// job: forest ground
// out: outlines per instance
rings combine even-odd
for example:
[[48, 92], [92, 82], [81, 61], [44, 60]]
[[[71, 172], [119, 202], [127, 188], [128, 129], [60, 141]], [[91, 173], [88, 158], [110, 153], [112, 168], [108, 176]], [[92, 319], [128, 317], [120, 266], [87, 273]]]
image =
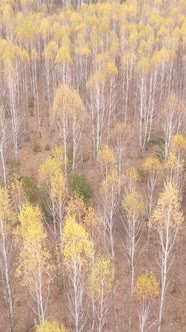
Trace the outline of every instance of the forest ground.
[[[186, 228], [184, 224], [178, 235], [174, 263], [169, 274], [169, 280], [165, 303], [165, 319], [162, 324], [162, 332], [186, 332], [186, 312], [185, 308], [186, 290]], [[43, 108], [41, 126], [41, 138], [37, 138], [35, 123], [35, 118], [30, 109], [30, 114], [28, 118], [28, 130], [27, 134], [23, 136], [20, 149], [20, 162], [17, 170], [18, 174], [25, 176], [29, 176], [36, 184], [38, 180], [38, 170], [40, 165], [50, 153], [53, 146], [60, 141], [57, 131], [54, 131], [51, 136], [48, 129], [47, 116]], [[128, 332], [128, 314], [129, 310], [128, 297], [129, 282], [128, 273], [123, 263], [125, 259], [121, 230], [121, 222], [118, 218], [116, 230], [116, 238], [115, 285], [114, 298], [115, 296], [116, 307], [109, 316], [110, 318], [104, 332]], [[16, 313], [16, 332], [32, 332], [34, 319], [36, 319], [32, 310], [28, 310], [28, 305], [26, 301], [26, 292], [16, 283], [15, 297]], [[81, 174], [84, 175], [93, 190], [93, 198], [96, 198], [96, 192], [98, 189], [100, 181], [100, 175], [96, 166], [91, 157], [91, 140], [87, 138], [86, 127], [85, 132], [84, 146], [85, 150], [83, 167], [75, 170]], [[155, 258], [152, 266], [152, 258], [155, 254], [153, 241], [155, 245], [156, 238], [152, 239], [150, 247], [141, 254], [139, 263], [136, 269], [136, 275], [141, 272], [149, 271], [149, 266], [158, 277], [160, 273]], [[63, 322], [63, 294], [59, 294], [55, 285], [51, 291], [48, 310], [50, 314], [50, 318]], [[6, 307], [4, 303], [0, 303], [1, 309], [0, 332], [8, 331]], [[132, 164], [138, 166], [142, 164], [142, 159], [138, 157], [135, 147], [131, 152]], [[132, 324], [132, 332], [138, 332], [138, 318], [134, 309]], [[186, 214], [186, 191], [182, 203], [184, 217]], [[153, 332], [158, 328], [154, 326], [149, 330]], [[40, 151], [36, 152], [35, 150], [36, 144]], [[152, 313], [151, 318], [153, 322], [154, 317]], [[148, 150], [147, 155], [152, 151]], [[158, 303], [157, 305], [157, 313], [158, 311]], [[68, 326], [69, 322], [65, 322]]]

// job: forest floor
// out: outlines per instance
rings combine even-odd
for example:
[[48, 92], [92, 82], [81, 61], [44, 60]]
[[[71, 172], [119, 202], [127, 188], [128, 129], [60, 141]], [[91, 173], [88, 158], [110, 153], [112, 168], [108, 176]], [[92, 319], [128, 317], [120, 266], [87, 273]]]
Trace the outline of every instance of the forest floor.
[[[186, 290], [186, 228], [184, 223], [181, 231], [179, 232], [176, 247], [176, 252], [172, 268], [169, 273], [169, 279], [168, 288], [166, 293], [165, 314], [165, 319], [162, 325], [162, 332], [186, 332], [186, 312], [185, 308]], [[48, 127], [47, 116], [43, 111], [41, 123], [41, 138], [37, 138], [35, 126], [35, 117], [30, 114], [28, 122], [28, 130], [29, 136], [22, 140], [22, 145], [20, 149], [20, 161], [17, 172], [21, 175], [28, 176], [37, 184], [38, 178], [38, 170], [40, 165], [50, 153], [53, 146], [60, 141], [57, 132], [53, 132], [51, 137]], [[110, 318], [104, 332], [128, 332], [129, 296], [129, 289], [128, 272], [126, 267], [122, 236], [121, 231], [121, 222], [118, 218], [117, 222], [115, 248], [116, 252], [115, 271], [115, 280], [114, 299], [116, 306], [109, 316]], [[26, 292], [16, 284], [15, 296], [16, 314], [16, 332], [33, 332], [33, 324], [35, 317], [32, 310], [28, 310], [28, 305], [26, 299]], [[76, 171], [83, 174], [93, 189], [94, 197], [96, 197], [96, 193], [100, 180], [100, 175], [97, 168], [91, 158], [90, 148], [92, 143], [87, 139], [84, 141], [86, 154], [85, 152], [83, 167]], [[154, 246], [157, 239], [152, 238], [150, 247], [144, 250], [139, 258], [141, 263], [136, 266], [136, 273], [140, 273], [150, 269], [159, 277], [160, 272], [155, 259], [152, 266], [152, 258], [155, 254]], [[57, 287], [53, 287], [50, 295], [49, 306], [50, 318], [63, 322], [63, 294], [59, 294]], [[0, 332], [8, 331], [6, 324], [6, 305], [2, 305], [0, 328]], [[132, 324], [132, 332], [138, 332], [138, 320], [136, 310], [133, 310], [135, 314], [133, 315]], [[142, 160], [138, 158], [136, 150], [132, 156], [134, 165], [140, 165]], [[186, 192], [182, 204], [184, 214], [186, 216]], [[148, 330], [153, 332], [158, 328], [154, 325]], [[152, 313], [151, 320], [153, 324], [155, 317]]]

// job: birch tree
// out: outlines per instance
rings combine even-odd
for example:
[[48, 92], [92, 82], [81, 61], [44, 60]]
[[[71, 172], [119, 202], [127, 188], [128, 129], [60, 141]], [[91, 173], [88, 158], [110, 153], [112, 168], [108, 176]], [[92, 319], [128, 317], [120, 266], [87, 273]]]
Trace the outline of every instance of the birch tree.
[[177, 96], [173, 93], [168, 97], [168, 98], [165, 103], [162, 112], [162, 126], [164, 133], [165, 143], [164, 152], [165, 160], [167, 159], [172, 136], [178, 133], [182, 123], [182, 121], [181, 106], [180, 101]]
[[145, 212], [144, 205], [140, 196], [138, 192], [133, 189], [133, 191], [125, 195], [122, 202], [122, 206], [124, 214], [123, 224], [125, 233], [124, 243], [124, 247], [126, 255], [128, 261], [129, 271], [131, 272], [130, 281], [130, 295], [129, 318], [129, 330], [131, 330], [132, 318], [132, 298], [134, 287], [135, 260], [137, 252], [142, 249], [139, 246], [139, 241], [141, 236], [142, 230], [142, 218]]
[[16, 70], [18, 65], [17, 60], [18, 62], [18, 49], [15, 45], [7, 44], [3, 55], [4, 63], [6, 70], [7, 83], [9, 95], [10, 115], [11, 118], [12, 134], [13, 139], [14, 155], [16, 163], [18, 163], [19, 156], [18, 155], [19, 142], [20, 128], [20, 121], [21, 119], [18, 110], [17, 98], [18, 99], [16, 88], [17, 88], [17, 81], [16, 83], [17, 76], [17, 72]]
[[104, 128], [106, 124], [107, 118], [106, 106], [105, 95], [106, 84], [105, 75], [101, 72], [97, 71], [97, 72], [93, 74], [90, 78], [87, 83], [87, 87], [90, 97], [89, 96], [88, 106], [90, 123], [91, 127], [92, 137], [94, 155], [94, 159], [97, 160], [98, 154], [98, 152], [101, 146], [104, 132]]
[[46, 242], [46, 234], [43, 227], [41, 214], [38, 207], [35, 207], [28, 203], [23, 205], [18, 217], [20, 224], [17, 228], [16, 234], [18, 242], [22, 244], [20, 249], [19, 260], [18, 265], [17, 274], [20, 279], [22, 286], [26, 288], [28, 292], [31, 297], [28, 302], [32, 309], [37, 315], [40, 323], [43, 323], [45, 319], [47, 311], [47, 306], [50, 288], [52, 277], [51, 272], [52, 268], [50, 262], [51, 258], [49, 252], [46, 247], [45, 240]]
[[94, 244], [94, 248], [97, 248], [100, 243], [99, 242], [100, 239], [102, 239], [103, 224], [103, 220], [100, 213], [93, 207], [91, 206], [89, 206], [86, 211], [86, 213], [83, 219], [83, 224], [89, 234], [91, 240]]
[[186, 138], [181, 134], [177, 134], [172, 137], [170, 145], [170, 152], [174, 153], [176, 155], [177, 159], [179, 162], [184, 161], [185, 154], [186, 150]]
[[143, 203], [139, 193], [137, 191], [133, 190], [132, 192], [125, 195], [122, 202], [122, 206], [124, 213], [124, 218], [123, 223], [125, 231], [125, 237], [124, 246], [126, 251], [129, 267], [131, 270], [131, 294], [133, 293], [134, 281], [134, 269], [135, 263], [134, 259], [137, 252], [137, 246], [138, 246], [141, 233], [142, 229], [142, 218], [145, 212]]
[[[155, 194], [155, 190], [157, 185], [157, 181], [161, 171], [162, 167], [160, 162], [158, 158], [153, 156], [146, 159], [143, 166], [144, 170], [147, 175], [147, 214], [149, 221], [150, 222], [152, 211], [154, 207]], [[150, 226], [150, 224], [149, 223], [149, 228]]]
[[54, 237], [55, 243], [59, 242], [61, 238], [62, 231], [64, 222], [65, 206], [67, 201], [68, 191], [68, 187], [66, 184], [65, 178], [62, 169], [65, 167], [66, 163], [63, 152], [59, 147], [55, 146], [53, 150], [52, 155], [47, 158], [40, 166], [39, 171], [39, 177], [41, 192], [42, 190], [43, 199], [42, 203], [48, 220], [48, 225], [50, 225], [50, 220], [52, 216], [52, 218]]
[[140, 180], [139, 175], [139, 174], [136, 167], [131, 166], [124, 171], [122, 175], [122, 182], [124, 189], [124, 193], [127, 194], [128, 194], [134, 191], [137, 187], [139, 180]]
[[4, 187], [6, 190], [7, 184], [7, 169], [6, 164], [7, 158], [6, 153], [7, 141], [8, 137], [7, 128], [7, 123], [6, 118], [5, 111], [1, 106], [0, 108], [0, 152], [2, 168], [3, 180]]
[[[67, 159], [68, 149], [68, 144], [70, 140], [72, 144], [72, 169], [74, 169], [77, 163], [78, 157], [80, 153], [80, 148], [81, 136], [84, 124], [85, 116], [85, 108], [83, 103], [80, 97], [76, 91], [67, 87], [65, 84], [61, 84], [57, 90], [54, 100], [53, 109], [53, 116], [56, 122], [58, 128], [59, 128], [64, 151], [65, 159]], [[66, 168], [65, 170], [65, 176], [66, 174]]]
[[105, 181], [107, 181], [108, 175], [109, 173], [115, 165], [115, 157], [112, 149], [107, 145], [102, 145], [99, 151], [98, 152], [98, 163], [100, 167], [102, 172], [102, 176]]
[[68, 300], [69, 310], [74, 326], [74, 330], [77, 332], [81, 332], [85, 327], [87, 322], [87, 318], [85, 308], [85, 291], [86, 273], [89, 262], [93, 254], [93, 243], [89, 240], [89, 236], [87, 232], [83, 226], [77, 223], [75, 218], [72, 216], [70, 216], [66, 219], [62, 235], [61, 246], [64, 259], [64, 263], [67, 273], [68, 278], [70, 283], [69, 287]]
[[41, 118], [40, 113], [39, 94], [39, 82], [38, 78], [39, 64], [39, 55], [36, 49], [32, 47], [31, 52], [30, 60], [31, 70], [31, 87], [34, 99], [34, 107], [37, 120], [37, 128], [38, 136], [41, 137]]
[[21, 207], [24, 202], [26, 202], [26, 195], [24, 189], [23, 182], [21, 176], [17, 175], [18, 174], [13, 174], [9, 180], [8, 192], [9, 192], [10, 199], [13, 210], [16, 215], [20, 212]]
[[7, 306], [9, 319], [9, 327], [11, 332], [15, 332], [15, 327], [13, 307], [12, 281], [13, 263], [13, 245], [12, 238], [13, 226], [15, 221], [15, 217], [11, 209], [11, 208], [8, 196], [4, 189], [0, 188], [0, 268], [2, 277], [3, 285], [4, 298]]
[[[159, 284], [154, 274], [150, 273], [145, 273], [138, 276], [135, 286], [135, 295], [138, 309], [139, 327], [140, 332], [144, 332], [145, 330], [145, 325], [147, 325], [149, 315], [150, 315], [152, 308], [154, 300], [156, 299], [159, 294]], [[151, 323], [147, 328], [147, 331], [152, 325]]]
[[178, 230], [183, 222], [183, 215], [181, 211], [181, 207], [179, 199], [179, 195], [177, 187], [171, 183], [166, 183], [164, 191], [160, 195], [155, 209], [152, 216], [152, 227], [157, 231], [159, 239], [158, 253], [158, 260], [160, 268], [161, 274], [160, 305], [159, 311], [158, 326], [158, 332], [160, 332], [161, 328], [161, 324], [163, 316], [167, 283], [168, 273], [171, 266], [173, 262], [174, 252], [174, 247], [177, 235]]
[[127, 123], [119, 121], [117, 121], [114, 126], [114, 127], [111, 131], [111, 140], [113, 148], [116, 161], [117, 169], [118, 169], [119, 185], [119, 192], [121, 191], [122, 181], [122, 174], [127, 163], [127, 152], [128, 154], [127, 143], [129, 142], [131, 135], [131, 128]]
[[94, 331], [96, 328], [96, 331], [101, 332], [104, 330], [105, 325], [108, 320], [108, 315], [111, 308], [111, 291], [113, 286], [114, 278], [114, 268], [110, 258], [102, 255], [98, 255], [95, 259], [90, 274], [88, 284], [88, 288], [87, 286], [89, 296], [92, 298], [93, 306], [94, 304], [93, 310], [95, 310], [96, 316], [96, 320], [93, 314], [92, 330]]
[[136, 66], [137, 74], [138, 72], [139, 77], [137, 81], [138, 87], [137, 86], [138, 96], [138, 118], [137, 122], [138, 128], [138, 140], [140, 152], [143, 156], [143, 154], [146, 148], [149, 135], [150, 125], [150, 111], [148, 103], [149, 102], [148, 97], [149, 97], [148, 84], [148, 76], [150, 71], [150, 67], [149, 60], [147, 56], [141, 55], [138, 62]]
[[102, 181], [101, 186], [100, 184], [99, 202], [100, 214], [101, 214], [103, 218], [104, 234], [104, 244], [105, 248], [108, 252], [112, 259], [114, 260], [114, 255], [115, 249], [114, 251], [115, 237], [115, 219], [117, 211], [117, 207], [118, 208], [120, 203], [119, 199], [118, 190], [118, 176], [117, 171], [113, 168], [108, 175], [107, 180]]
[[164, 173], [165, 181], [168, 182], [175, 184], [179, 192], [179, 196], [181, 200], [182, 198], [184, 188], [185, 180], [184, 166], [184, 162], [183, 160], [179, 160], [175, 154], [171, 152], [170, 152], [167, 159], [164, 163], [163, 168], [164, 166]]

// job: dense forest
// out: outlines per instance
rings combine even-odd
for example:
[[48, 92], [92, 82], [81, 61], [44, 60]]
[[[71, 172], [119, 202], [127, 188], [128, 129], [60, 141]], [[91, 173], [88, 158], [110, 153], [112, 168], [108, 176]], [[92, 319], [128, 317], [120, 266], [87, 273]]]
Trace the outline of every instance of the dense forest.
[[185, 300], [186, 296], [186, 229], [184, 223], [186, 211], [185, 170], [186, 150], [186, 0], [128, 0], [124, 1], [58, 0], [0, 0], [0, 227], [0, 332], [143, 332], [148, 331], [167, 332], [186, 332]]

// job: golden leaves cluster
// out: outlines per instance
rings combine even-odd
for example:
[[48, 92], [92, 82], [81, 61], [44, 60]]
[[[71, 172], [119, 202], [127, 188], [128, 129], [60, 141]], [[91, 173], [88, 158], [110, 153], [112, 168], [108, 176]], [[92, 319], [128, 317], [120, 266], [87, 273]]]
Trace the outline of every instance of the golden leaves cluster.
[[15, 221], [15, 216], [11, 208], [11, 206], [7, 192], [1, 187], [0, 188], [0, 218], [1, 222], [2, 222], [7, 224], [6, 229], [7, 232], [10, 227], [9, 227], [11, 224], [12, 226]]
[[159, 284], [154, 274], [152, 272], [150, 273], [145, 273], [138, 276], [136, 283], [134, 292], [138, 301], [147, 300], [153, 299], [159, 295], [159, 293], [160, 289]]
[[73, 118], [73, 116], [77, 115], [79, 119], [80, 118], [82, 117], [82, 121], [85, 114], [85, 107], [79, 95], [76, 90], [68, 87], [64, 84], [62, 84], [58, 87], [54, 100], [53, 109], [53, 113], [55, 118], [63, 117], [64, 112], [69, 118]]
[[22, 249], [20, 253], [19, 259], [19, 263], [17, 271], [17, 275], [22, 278], [22, 284], [30, 288], [35, 287], [35, 283], [36, 281], [34, 276], [40, 274], [44, 276], [45, 272], [51, 270], [50, 258], [51, 260], [50, 254], [46, 247], [45, 240], [46, 242], [46, 234], [43, 226], [41, 213], [38, 207], [34, 206], [29, 203], [25, 203], [22, 207], [18, 217], [19, 223], [20, 223], [16, 230], [16, 238], [17, 242], [22, 244]]
[[136, 217], [143, 216], [145, 213], [145, 209], [144, 204], [140, 195], [137, 191], [133, 190], [133, 191], [129, 193], [126, 195], [125, 196], [122, 202], [122, 206], [124, 210], [127, 214], [132, 215]]
[[156, 157], [156, 156], [152, 156], [148, 158], [147, 158], [145, 162], [144, 163], [143, 167], [145, 172], [148, 174], [150, 174], [156, 172], [160, 172], [162, 168], [162, 166], [160, 162], [159, 158]]
[[91, 272], [89, 277], [88, 290], [88, 291], [91, 295], [92, 291], [94, 294], [95, 300], [98, 300], [106, 296], [111, 291], [114, 279], [114, 268], [110, 258], [102, 255], [98, 255], [95, 260], [93, 264]]
[[109, 169], [113, 167], [115, 163], [115, 158], [114, 153], [111, 148], [107, 145], [102, 145], [102, 146], [98, 152], [98, 164], [99, 164], [101, 168], [106, 169], [104, 168], [109, 168]]
[[89, 235], [85, 228], [84, 229], [83, 225], [77, 223], [75, 218], [74, 216], [70, 216], [66, 219], [62, 235], [62, 241], [61, 243], [64, 260], [65, 264], [68, 269], [72, 269], [74, 265], [73, 266], [74, 262], [80, 266], [86, 266], [87, 261], [92, 257], [94, 251], [93, 244], [89, 239]]
[[69, 332], [69, 330], [62, 324], [63, 325], [59, 325], [59, 324], [57, 321], [53, 320], [54, 321], [49, 321], [45, 320], [44, 322], [39, 325], [37, 324], [35, 327], [35, 332]]
[[179, 193], [177, 188], [175, 184], [169, 182], [169, 183], [165, 184], [165, 187], [164, 192], [161, 193], [158, 200], [157, 205], [153, 213], [151, 223], [153, 228], [156, 229], [164, 229], [171, 228], [176, 230], [180, 227], [183, 221], [183, 214], [181, 210], [181, 205], [179, 199]]

